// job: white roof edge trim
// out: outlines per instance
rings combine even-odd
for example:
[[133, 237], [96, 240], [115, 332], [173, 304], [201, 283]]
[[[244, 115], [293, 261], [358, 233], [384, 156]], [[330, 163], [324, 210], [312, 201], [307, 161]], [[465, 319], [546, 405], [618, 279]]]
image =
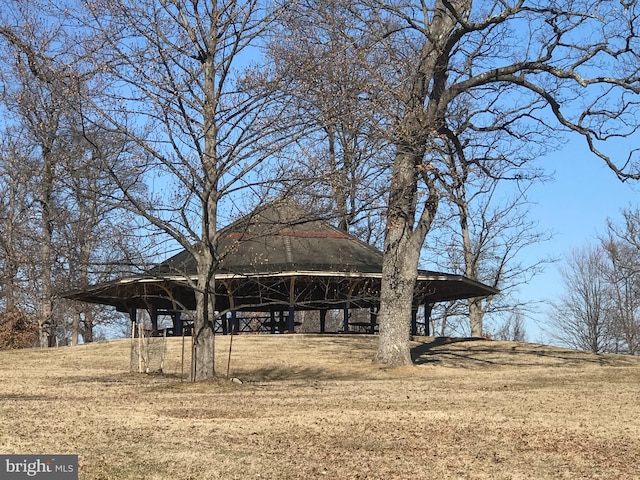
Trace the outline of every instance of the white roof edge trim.
[[[285, 271], [278, 272], [251, 274], [220, 273], [214, 276], [215, 279], [239, 279], [251, 277], [259, 277], [257, 278], [272, 277], [303, 276], [306, 277], [335, 277], [358, 278], [382, 278], [382, 273], [343, 272], [336, 271]], [[170, 281], [185, 281], [186, 277], [182, 275], [168, 275], [170, 276], [147, 277], [132, 277], [120, 279], [116, 284], [146, 283], [150, 283], [163, 280]], [[479, 283], [460, 275], [444, 275], [440, 274], [430, 275], [419, 274], [416, 280], [429, 281], [465, 281], [473, 283]], [[193, 281], [197, 280], [197, 275], [192, 275], [188, 278]]]

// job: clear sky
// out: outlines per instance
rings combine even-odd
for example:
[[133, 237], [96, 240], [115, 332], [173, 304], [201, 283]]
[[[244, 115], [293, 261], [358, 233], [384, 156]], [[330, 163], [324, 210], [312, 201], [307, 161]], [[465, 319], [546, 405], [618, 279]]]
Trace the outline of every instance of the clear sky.
[[536, 203], [531, 209], [532, 219], [539, 223], [540, 229], [549, 231], [554, 235], [551, 240], [529, 248], [526, 253], [533, 258], [542, 258], [547, 254], [560, 259], [557, 263], [546, 266], [545, 271], [519, 290], [522, 299], [543, 302], [535, 319], [527, 322], [528, 339], [535, 342], [545, 340], [546, 335], [537, 327], [535, 321], [543, 321], [549, 308], [549, 301], [558, 297], [564, 287], [559, 268], [568, 253], [573, 249], [595, 242], [596, 235], [605, 231], [607, 217], [617, 221], [621, 219], [620, 211], [626, 207], [640, 206], [640, 183], [628, 181], [623, 184], [604, 163], [588, 151], [583, 140], [578, 138], [567, 143], [563, 149], [539, 159], [540, 165], [549, 173], [555, 172], [554, 181], [535, 186], [529, 198]]

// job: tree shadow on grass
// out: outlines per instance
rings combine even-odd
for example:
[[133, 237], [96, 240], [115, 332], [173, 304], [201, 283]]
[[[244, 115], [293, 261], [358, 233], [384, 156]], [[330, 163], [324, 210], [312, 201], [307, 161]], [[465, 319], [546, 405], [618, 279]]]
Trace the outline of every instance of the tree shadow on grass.
[[433, 341], [421, 343], [411, 349], [412, 359], [416, 365], [429, 364], [462, 368], [503, 367], [523, 367], [544, 366], [549, 367], [590, 365], [611, 366], [626, 366], [639, 365], [637, 359], [621, 355], [612, 355], [598, 354], [545, 345], [510, 342], [495, 342], [480, 338], [463, 338], [437, 337]]
[[54, 400], [54, 398], [49, 396], [44, 395], [22, 394], [12, 394], [0, 394], [0, 402], [11, 401], [41, 401]]
[[312, 381], [357, 381], [377, 378], [373, 372], [368, 372], [366, 368], [359, 369], [352, 366], [346, 366], [341, 370], [337, 368], [303, 367], [292, 365], [290, 367], [284, 366], [258, 368], [235, 371], [233, 374], [245, 382], [256, 383], [264, 382], [283, 381], [305, 382]]
[[447, 356], [452, 354], [453, 352], [438, 348], [440, 347], [456, 343], [477, 341], [484, 339], [469, 337], [462, 338], [448, 337], [435, 337], [432, 341], [422, 343], [412, 348], [410, 352], [413, 362], [418, 365], [425, 364], [436, 364], [441, 363], [443, 359], [443, 355]]

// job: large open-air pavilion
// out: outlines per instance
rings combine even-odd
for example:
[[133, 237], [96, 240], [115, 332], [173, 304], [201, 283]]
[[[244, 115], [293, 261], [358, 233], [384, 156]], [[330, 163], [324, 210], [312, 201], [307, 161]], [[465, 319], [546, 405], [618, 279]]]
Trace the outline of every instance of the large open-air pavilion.
[[[379, 307], [382, 266], [382, 252], [376, 248], [289, 203], [272, 202], [220, 230], [216, 255], [219, 261], [215, 276], [215, 331], [221, 334], [250, 332], [291, 333], [302, 331], [309, 333], [377, 333], [377, 312]], [[148, 312], [152, 334], [180, 335], [189, 333], [196, 305], [194, 291], [197, 276], [196, 263], [192, 255], [185, 250], [159, 264], [144, 274], [122, 278], [68, 293], [65, 297], [81, 301], [114, 306], [119, 311], [128, 313], [133, 323], [139, 319], [140, 309]], [[413, 300], [412, 334], [430, 335], [429, 318], [433, 304], [452, 300], [489, 296], [498, 293], [496, 289], [460, 275], [420, 270]]]

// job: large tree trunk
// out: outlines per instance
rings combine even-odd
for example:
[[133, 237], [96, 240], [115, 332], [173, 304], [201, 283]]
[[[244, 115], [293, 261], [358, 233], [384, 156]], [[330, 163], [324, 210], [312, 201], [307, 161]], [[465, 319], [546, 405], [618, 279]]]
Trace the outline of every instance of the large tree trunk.
[[392, 183], [390, 193], [382, 271], [379, 319], [380, 330], [378, 349], [374, 358], [375, 362], [394, 367], [412, 364], [409, 341], [412, 309], [420, 253], [424, 240], [437, 206], [437, 196], [431, 185], [430, 197], [414, 230], [417, 196], [417, 184], [418, 166], [423, 155], [410, 153], [406, 147], [398, 152], [394, 163]]
[[[388, 207], [382, 277], [380, 316], [380, 343], [374, 361], [392, 366], [412, 364], [409, 343], [412, 305], [420, 253], [438, 207], [438, 193], [430, 170], [435, 167], [424, 160], [429, 142], [435, 135], [440, 135], [444, 122], [446, 82], [447, 72], [440, 56], [444, 50], [447, 39], [457, 22], [448, 12], [443, 1], [437, 1], [429, 28], [431, 34], [422, 47], [408, 92], [404, 99], [405, 112], [397, 127], [396, 152], [393, 167]], [[419, 202], [418, 185], [420, 177], [426, 184], [428, 191]], [[423, 206], [422, 212], [418, 214], [418, 204]]]
[[[383, 279], [381, 287], [381, 299], [379, 315], [379, 342], [374, 361], [393, 367], [413, 364], [410, 353], [410, 332], [413, 297], [417, 276], [417, 262], [412, 254], [411, 248], [406, 246], [396, 248], [393, 254], [385, 255], [383, 262]], [[398, 241], [406, 244], [409, 239], [399, 228], [393, 228], [393, 232], [387, 231], [387, 236], [394, 236]], [[407, 251], [407, 255], [402, 254]]]
[[[219, 197], [218, 186], [219, 177], [217, 149], [218, 127], [215, 122], [216, 116], [216, 107], [219, 101], [216, 90], [216, 65], [214, 54], [216, 52], [217, 32], [214, 21], [208, 35], [208, 49], [203, 61], [204, 86], [203, 123], [204, 151], [201, 158], [203, 174], [202, 210], [201, 243], [197, 256], [198, 276], [196, 295], [196, 313], [194, 324], [193, 381], [201, 381], [211, 379], [215, 377], [215, 277], [217, 266], [217, 244], [216, 240], [217, 220], [217, 210]], [[214, 19], [217, 12], [212, 12], [211, 15]]]

